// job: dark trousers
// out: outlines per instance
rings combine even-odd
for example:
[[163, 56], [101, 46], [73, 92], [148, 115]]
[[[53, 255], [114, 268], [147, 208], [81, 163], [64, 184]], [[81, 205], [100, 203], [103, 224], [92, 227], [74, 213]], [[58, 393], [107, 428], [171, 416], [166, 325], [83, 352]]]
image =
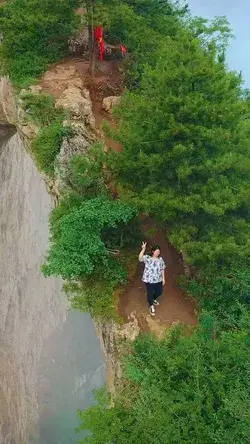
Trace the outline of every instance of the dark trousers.
[[163, 288], [162, 282], [158, 282], [160, 283], [146, 283], [147, 295], [147, 299], [149, 306], [151, 306], [153, 305], [153, 301], [157, 299], [162, 294]]

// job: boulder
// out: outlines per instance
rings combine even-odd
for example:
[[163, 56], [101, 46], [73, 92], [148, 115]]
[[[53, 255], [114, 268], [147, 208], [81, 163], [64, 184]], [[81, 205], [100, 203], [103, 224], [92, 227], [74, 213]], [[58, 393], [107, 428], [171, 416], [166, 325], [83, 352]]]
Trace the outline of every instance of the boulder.
[[55, 107], [61, 107], [69, 111], [71, 119], [76, 120], [82, 120], [94, 130], [95, 128], [95, 119], [93, 115], [92, 108], [92, 103], [90, 99], [89, 92], [84, 88], [81, 89], [75, 86], [70, 86], [64, 90], [60, 97], [56, 102]]
[[27, 124], [23, 125], [19, 125], [21, 132], [27, 139], [33, 140], [37, 135], [39, 131], [39, 128], [32, 122], [27, 122]]
[[33, 85], [29, 87], [29, 92], [33, 94], [38, 94], [42, 92], [42, 86], [38, 85]]
[[64, 139], [59, 153], [56, 160], [56, 174], [59, 184], [58, 188], [60, 189], [67, 185], [67, 181], [69, 169], [69, 165], [71, 160], [73, 156], [78, 155], [86, 155], [92, 144], [96, 139], [95, 135], [84, 122], [78, 121], [65, 121], [64, 126], [70, 126], [72, 133], [71, 137]]
[[108, 112], [112, 112], [111, 111], [115, 105], [116, 106], [120, 103], [121, 97], [119, 96], [111, 96], [103, 99], [103, 109]]

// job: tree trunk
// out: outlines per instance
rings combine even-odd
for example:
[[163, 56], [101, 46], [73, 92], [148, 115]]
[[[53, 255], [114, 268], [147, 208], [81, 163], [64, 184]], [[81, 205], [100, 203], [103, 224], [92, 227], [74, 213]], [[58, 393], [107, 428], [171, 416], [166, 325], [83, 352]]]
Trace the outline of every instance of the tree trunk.
[[89, 53], [90, 59], [89, 66], [89, 70], [92, 76], [93, 76], [95, 69], [95, 65], [94, 48], [94, 41], [93, 28], [90, 23], [88, 26], [89, 42]]
[[96, 46], [94, 36], [94, 16], [93, 18], [94, 13], [93, 8], [95, 1], [96, 0], [90, 0], [86, 2], [86, 3], [88, 15], [88, 21], [89, 21], [88, 25], [89, 45], [89, 51], [90, 59], [89, 70], [92, 76], [93, 76], [95, 72], [96, 58]]

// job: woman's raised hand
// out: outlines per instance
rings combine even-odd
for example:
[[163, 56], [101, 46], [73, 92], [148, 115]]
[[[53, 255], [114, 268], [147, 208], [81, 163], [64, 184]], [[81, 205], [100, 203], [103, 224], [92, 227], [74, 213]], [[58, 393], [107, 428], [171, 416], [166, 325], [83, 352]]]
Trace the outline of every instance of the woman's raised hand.
[[142, 242], [142, 250], [146, 251], [144, 250], [146, 250], [147, 242]]

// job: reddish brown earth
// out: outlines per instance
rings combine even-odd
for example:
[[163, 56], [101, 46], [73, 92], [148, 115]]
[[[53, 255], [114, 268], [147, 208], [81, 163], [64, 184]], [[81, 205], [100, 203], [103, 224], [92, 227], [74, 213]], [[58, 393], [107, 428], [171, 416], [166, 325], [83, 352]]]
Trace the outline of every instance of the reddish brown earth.
[[119, 71], [119, 64], [113, 60], [109, 61], [97, 62], [97, 69], [94, 77], [90, 76], [89, 71], [89, 62], [81, 59], [68, 59], [52, 66], [42, 79], [40, 83], [44, 91], [54, 95], [58, 99], [65, 88], [64, 79], [59, 77], [57, 82], [51, 82], [51, 78], [49, 74], [56, 74], [57, 68], [61, 67], [69, 71], [68, 77], [66, 73], [65, 80], [74, 82], [75, 78], [71, 77], [70, 71], [72, 67], [76, 69], [77, 76], [80, 76], [83, 81], [84, 86], [89, 90], [93, 106], [93, 112], [95, 117], [97, 130], [102, 136], [107, 146], [114, 150], [119, 151], [122, 149], [119, 143], [107, 137], [102, 130], [102, 125], [104, 121], [108, 121], [111, 127], [116, 127], [116, 123], [111, 114], [107, 113], [102, 107], [102, 102], [105, 97], [122, 95], [121, 94], [123, 90], [122, 85], [122, 77]]
[[[151, 330], [158, 334], [163, 333], [165, 327], [169, 327], [174, 323], [180, 322], [184, 324], [192, 326], [197, 324], [197, 320], [195, 314], [197, 307], [196, 301], [192, 299], [183, 292], [178, 285], [178, 279], [183, 273], [183, 268], [181, 256], [176, 251], [166, 240], [165, 231], [158, 230], [153, 237], [147, 238], [148, 246], [155, 244], [160, 245], [161, 249], [161, 253], [167, 266], [166, 271], [166, 283], [164, 287], [163, 295], [159, 299], [160, 305], [156, 307], [156, 316], [152, 317], [149, 313], [146, 296], [145, 285], [141, 280], [144, 265], [138, 262], [136, 274], [134, 281], [129, 283], [120, 299], [119, 311], [125, 321], [131, 318], [131, 313], [135, 312], [140, 326], [145, 330]], [[141, 249], [138, 247], [138, 256]]]
[[[175, 323], [180, 322], [188, 326], [194, 326], [198, 323], [194, 312], [197, 308], [196, 302], [183, 292], [178, 285], [178, 277], [183, 274], [183, 267], [181, 258], [173, 247], [168, 243], [164, 231], [158, 230], [154, 235], [145, 239], [150, 245], [155, 244], [160, 244], [162, 255], [167, 265], [166, 274], [166, 283], [163, 294], [159, 300], [160, 305], [156, 307], [156, 316], [152, 317], [149, 313], [146, 297], [145, 285], [141, 280], [143, 268], [143, 264], [138, 264], [135, 277], [126, 287], [120, 297], [118, 307], [119, 314], [125, 322], [131, 319], [135, 316], [137, 319], [141, 328], [145, 331], [152, 331], [159, 336], [163, 335], [166, 328]], [[111, 126], [115, 127], [116, 123], [110, 114], [106, 113], [102, 108], [102, 104], [103, 98], [113, 95], [120, 95], [122, 92], [122, 81], [116, 61], [106, 61], [99, 63], [97, 72], [93, 78], [89, 74], [89, 64], [85, 60], [77, 59], [69, 59], [55, 65], [51, 68], [50, 72], [56, 72], [56, 67], [61, 66], [72, 71], [72, 67], [76, 68], [77, 76], [83, 78], [83, 83], [90, 92], [96, 124], [97, 132], [101, 134], [110, 148], [120, 152], [121, 146], [116, 142], [106, 137], [102, 130], [102, 125], [104, 121], [108, 121]], [[46, 76], [41, 82], [43, 90], [49, 92], [57, 97], [59, 97], [63, 90], [63, 79], [58, 78], [58, 82], [46, 81]], [[153, 226], [152, 223], [145, 228], [145, 232]], [[139, 254], [140, 246], [138, 246], [138, 256]]]

